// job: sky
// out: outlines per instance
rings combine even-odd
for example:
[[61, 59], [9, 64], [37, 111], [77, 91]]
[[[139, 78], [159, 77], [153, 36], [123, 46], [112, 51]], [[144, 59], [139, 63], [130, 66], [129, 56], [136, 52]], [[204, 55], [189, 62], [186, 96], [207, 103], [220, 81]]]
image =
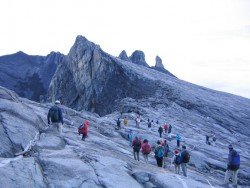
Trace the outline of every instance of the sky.
[[144, 51], [147, 63], [152, 66], [155, 64], [155, 56], [158, 55], [162, 58], [165, 68], [181, 79], [200, 85], [214, 89], [231, 93], [250, 98], [250, 0], [104, 0], [0, 0], [0, 56], [21, 51], [31, 55], [46, 55], [53, 51], [58, 51], [67, 55], [77, 35], [82, 35], [91, 41], [100, 45], [103, 50], [117, 57], [123, 49], [130, 55], [135, 49]]

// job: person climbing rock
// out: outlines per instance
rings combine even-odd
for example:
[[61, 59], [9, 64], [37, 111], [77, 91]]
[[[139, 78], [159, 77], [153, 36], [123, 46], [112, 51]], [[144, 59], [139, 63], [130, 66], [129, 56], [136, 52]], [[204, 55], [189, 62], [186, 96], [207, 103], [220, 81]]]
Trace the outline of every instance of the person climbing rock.
[[82, 140], [85, 141], [85, 140], [88, 136], [88, 134], [90, 123], [87, 119], [78, 129], [79, 136], [81, 133], [82, 135]]
[[210, 143], [209, 142], [209, 137], [210, 136], [206, 135], [206, 144]]
[[179, 149], [180, 145], [181, 137], [178, 133], [176, 136], [177, 146]]
[[163, 164], [164, 162], [163, 166], [166, 166], [167, 159], [169, 151], [169, 146], [167, 142], [167, 140], [164, 140], [163, 146], [164, 148], [164, 157]]
[[134, 159], [139, 161], [139, 154], [141, 147], [141, 140], [136, 136], [134, 140], [133, 141], [132, 145], [133, 149]]
[[215, 133], [212, 138], [212, 142], [213, 140], [212, 145], [215, 146], [216, 145], [216, 141], [217, 139], [215, 135]]
[[173, 163], [175, 167], [175, 173], [178, 174], [180, 173], [181, 157], [180, 153], [178, 149], [177, 148], [174, 152], [174, 155], [171, 161], [172, 165]]
[[172, 125], [170, 124], [169, 123], [168, 134], [170, 134], [172, 130]]
[[158, 167], [163, 167], [163, 161], [164, 153], [164, 149], [160, 141], [157, 141], [157, 146], [155, 148], [155, 152], [154, 150], [156, 160], [157, 162]]
[[141, 149], [142, 148], [141, 152], [142, 150], [142, 154], [144, 158], [146, 163], [148, 163], [148, 155], [150, 154], [152, 149], [150, 145], [149, 144], [147, 139], [144, 139], [143, 142]]
[[229, 181], [231, 177], [232, 179], [233, 187], [237, 187], [237, 179], [238, 173], [240, 166], [240, 156], [238, 152], [234, 150], [232, 145], [230, 144], [228, 148], [229, 148], [228, 162], [227, 166], [227, 170], [225, 174], [224, 185], [227, 187], [229, 187]]
[[158, 131], [161, 139], [162, 136], [163, 130], [163, 129], [161, 125], [158, 129]]
[[181, 156], [181, 168], [184, 176], [187, 177], [187, 164], [190, 160], [190, 155], [186, 148], [187, 147], [183, 145], [182, 147]]
[[47, 114], [48, 125], [52, 124], [51, 127], [51, 129], [55, 130], [56, 129], [61, 135], [62, 131], [62, 125], [64, 124], [62, 112], [61, 108], [59, 107], [60, 103], [59, 99], [58, 101], [57, 99], [55, 102], [55, 105], [49, 109], [48, 116]]
[[140, 121], [140, 117], [138, 115], [135, 121], [136, 121], [136, 127], [139, 128]]
[[128, 126], [128, 118], [127, 115], [124, 119], [124, 121], [123, 121], [125, 126]]
[[119, 117], [117, 120], [117, 128], [118, 130], [121, 129], [121, 122]]
[[168, 126], [166, 122], [163, 126], [164, 128], [165, 133], [167, 134], [168, 132]]
[[132, 146], [133, 138], [134, 140], [134, 135], [132, 130], [129, 130], [128, 137], [128, 139], [130, 143], [129, 145]]

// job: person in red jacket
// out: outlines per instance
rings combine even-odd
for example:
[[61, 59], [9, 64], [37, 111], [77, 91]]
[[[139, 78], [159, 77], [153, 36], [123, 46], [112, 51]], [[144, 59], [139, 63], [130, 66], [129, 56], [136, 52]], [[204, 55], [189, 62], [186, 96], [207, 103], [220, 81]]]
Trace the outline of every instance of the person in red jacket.
[[150, 154], [151, 150], [152, 150], [150, 145], [149, 144], [147, 139], [146, 138], [143, 142], [142, 147], [142, 153], [146, 163], [148, 163], [148, 155]]
[[141, 140], [136, 136], [132, 143], [134, 158], [134, 159], [139, 161], [139, 154], [141, 147]]
[[163, 126], [166, 134], [168, 133], [168, 125], [167, 124], [163, 124], [165, 125]]
[[85, 141], [85, 139], [88, 135], [89, 125], [90, 127], [90, 122], [86, 120], [84, 123], [84, 124], [81, 125], [78, 129], [79, 136], [81, 133], [82, 135], [82, 140]]

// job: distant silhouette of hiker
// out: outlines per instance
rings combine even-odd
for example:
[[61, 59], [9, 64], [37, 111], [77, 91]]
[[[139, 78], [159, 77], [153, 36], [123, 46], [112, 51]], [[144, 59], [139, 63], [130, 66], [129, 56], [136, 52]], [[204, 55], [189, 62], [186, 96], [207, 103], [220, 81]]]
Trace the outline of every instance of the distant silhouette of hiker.
[[142, 147], [142, 153], [146, 163], [148, 163], [148, 155], [150, 154], [151, 150], [152, 150], [150, 145], [149, 144], [147, 139], [146, 138], [143, 142], [141, 149]]
[[167, 165], [166, 164], [169, 151], [169, 146], [167, 142], [167, 140], [164, 140], [163, 146], [164, 148], [164, 160], [163, 161], [164, 165], [163, 166]]
[[163, 161], [164, 153], [164, 149], [160, 141], [157, 141], [157, 146], [155, 148], [155, 152], [154, 150], [156, 160], [157, 162], [158, 167], [163, 167]]
[[129, 130], [128, 137], [130, 144], [130, 146], [132, 146], [133, 138], [134, 140], [134, 135], [132, 130]]
[[119, 117], [117, 120], [117, 129], [121, 129], [121, 122]]
[[139, 161], [139, 154], [141, 147], [141, 140], [138, 140], [140, 139], [136, 136], [134, 140], [133, 141], [132, 145], [133, 149], [134, 159]]
[[206, 144], [209, 144], [209, 137], [210, 136], [206, 135]]
[[166, 122], [163, 126], [164, 128], [165, 133], [167, 134], [168, 132], [168, 126]]
[[52, 124], [51, 127], [51, 128], [55, 130], [56, 129], [61, 135], [62, 131], [62, 126], [64, 122], [63, 119], [62, 111], [60, 107], [59, 108], [60, 102], [59, 100], [56, 100], [54, 106], [50, 108], [47, 116], [48, 123], [49, 125]]
[[176, 136], [177, 146], [179, 149], [180, 145], [181, 137], [178, 133]]
[[230, 144], [228, 148], [229, 148], [228, 162], [227, 166], [227, 170], [225, 174], [225, 177], [224, 182], [227, 187], [229, 187], [229, 180], [231, 176], [232, 178], [232, 182], [234, 187], [237, 187], [237, 178], [240, 165], [240, 155], [234, 150], [232, 145]]
[[172, 130], [172, 125], [170, 124], [169, 123], [168, 134], [170, 134]]
[[212, 141], [214, 147], [216, 145], [216, 141], [217, 139], [215, 135], [213, 135], [212, 139], [213, 143]]
[[163, 131], [163, 130], [164, 129], [160, 126], [158, 130], [160, 137], [161, 139]]
[[140, 121], [140, 117], [138, 115], [135, 121], [136, 121], [136, 127], [139, 128]]
[[128, 119], [127, 115], [124, 119], [124, 125], [127, 126], [128, 126]]

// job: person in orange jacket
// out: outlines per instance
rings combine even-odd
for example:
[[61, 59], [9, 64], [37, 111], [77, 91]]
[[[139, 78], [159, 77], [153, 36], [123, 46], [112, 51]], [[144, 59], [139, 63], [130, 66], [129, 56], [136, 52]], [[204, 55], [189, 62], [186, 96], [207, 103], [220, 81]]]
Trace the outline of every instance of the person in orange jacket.
[[82, 135], [82, 140], [85, 141], [85, 139], [88, 135], [88, 134], [90, 123], [87, 119], [78, 129], [79, 136], [81, 133]]

